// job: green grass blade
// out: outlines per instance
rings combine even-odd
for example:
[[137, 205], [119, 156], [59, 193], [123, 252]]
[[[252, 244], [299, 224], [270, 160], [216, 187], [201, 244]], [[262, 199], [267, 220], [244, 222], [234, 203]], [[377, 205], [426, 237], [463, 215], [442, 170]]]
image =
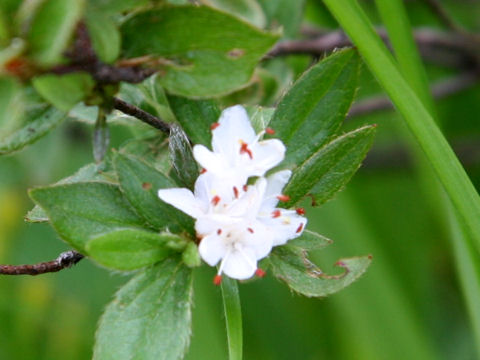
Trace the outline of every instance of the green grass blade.
[[[480, 312], [477, 305], [480, 301], [480, 258], [473, 248], [467, 231], [458, 220], [451, 206], [445, 198], [438, 182], [433, 179], [431, 168], [425, 164], [426, 160], [424, 156], [419, 153], [416, 146], [409, 147], [416, 160], [417, 170], [425, 189], [424, 193], [437, 218], [442, 219], [446, 218], [445, 214], [449, 215], [445, 222], [451, 233], [451, 240], [456, 262], [456, 268], [473, 329], [477, 350], [480, 351]], [[392, 0], [388, 1], [376, 0], [376, 6], [387, 29], [392, 46], [401, 71], [412, 88], [433, 116], [435, 113], [435, 104], [429, 88], [428, 80], [416, 44], [412, 35], [412, 31], [404, 4], [399, 0]]]
[[237, 281], [224, 276], [221, 285], [227, 331], [229, 356], [229, 360], [242, 360], [242, 348], [243, 344], [242, 333], [242, 320], [240, 299]]
[[405, 119], [410, 129], [425, 153], [460, 216], [460, 219], [465, 225], [474, 240], [475, 245], [480, 249], [480, 224], [478, 220], [480, 216], [480, 198], [474, 187], [456, 156], [434, 121], [432, 117], [398, 70], [392, 57], [377, 35], [371, 23], [355, 0], [323, 0], [358, 48], [371, 70]]
[[465, 300], [467, 309], [472, 327], [477, 350], [477, 353], [480, 354], [480, 307], [477, 305], [480, 304], [480, 259], [475, 251], [472, 242], [465, 235], [465, 230], [463, 230], [453, 209], [450, 209], [450, 216], [451, 234], [455, 259], [455, 263], [460, 283]]

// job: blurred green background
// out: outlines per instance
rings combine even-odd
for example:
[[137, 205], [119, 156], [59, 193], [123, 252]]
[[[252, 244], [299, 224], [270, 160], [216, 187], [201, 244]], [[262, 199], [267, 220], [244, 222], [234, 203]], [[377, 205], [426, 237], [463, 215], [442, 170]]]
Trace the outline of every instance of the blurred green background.
[[[420, 179], [400, 119], [392, 109], [369, 115], [353, 117], [345, 122], [346, 129], [373, 122], [378, 124], [376, 143], [364, 164], [347, 188], [333, 200], [318, 209], [307, 208], [310, 228], [334, 239], [334, 244], [312, 257], [326, 270], [337, 271], [331, 266], [339, 257], [372, 254], [374, 261], [368, 272], [350, 287], [325, 299], [309, 299], [292, 294], [285, 285], [270, 277], [240, 285], [244, 321], [245, 359], [477, 359], [478, 355], [456, 272], [449, 230], [426, 186]], [[0, 285], [0, 359], [90, 359], [98, 317], [118, 287], [130, 277], [119, 274], [112, 274], [85, 259], [72, 269], [36, 277], [1, 277]], [[49, 184], [69, 175], [92, 160], [89, 126], [68, 121], [38, 142], [20, 153], [0, 158], [0, 264], [33, 263], [52, 259], [68, 248], [47, 224], [26, 224], [22, 218], [33, 205], [25, 192], [30, 187]], [[444, 131], [458, 153], [474, 183], [480, 185], [480, 85], [476, 86], [437, 102], [437, 109]], [[227, 349], [219, 288], [211, 284], [214, 269], [203, 267], [196, 270], [193, 338], [187, 359], [227, 359]], [[443, 2], [451, 14], [472, 31], [480, 28], [480, 3], [473, 1], [451, 1]], [[407, 1], [412, 26], [442, 27], [422, 1]], [[307, 1], [305, 21], [323, 28], [336, 26], [319, 1]], [[357, 98], [368, 97], [381, 91], [365, 67]], [[453, 74], [454, 70], [428, 65], [428, 74], [431, 81]], [[123, 128], [112, 128], [113, 147], [117, 146], [129, 135]], [[306, 57], [292, 56], [288, 61], [304, 69]], [[373, 20], [377, 18], [371, 1], [362, 1]]]

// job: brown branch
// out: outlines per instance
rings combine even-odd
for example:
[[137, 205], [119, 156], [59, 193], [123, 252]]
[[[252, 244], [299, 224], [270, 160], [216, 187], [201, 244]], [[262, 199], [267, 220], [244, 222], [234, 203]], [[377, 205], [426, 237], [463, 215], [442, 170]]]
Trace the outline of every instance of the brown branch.
[[0, 275], [31, 275], [33, 276], [47, 273], [56, 272], [60, 271], [64, 269], [69, 268], [76, 264], [85, 257], [84, 255], [72, 250], [73, 251], [62, 252], [55, 260], [31, 265], [0, 265]]
[[[475, 72], [468, 72], [446, 80], [443, 80], [433, 85], [431, 89], [433, 95], [435, 99], [441, 99], [469, 88], [478, 83], [479, 78], [479, 74]], [[382, 96], [376, 96], [371, 98], [360, 101], [352, 106], [348, 114], [348, 117], [358, 116], [378, 111], [391, 109], [394, 107], [388, 97]]]
[[167, 123], [158, 118], [151, 114], [141, 109], [118, 98], [114, 97], [113, 100], [113, 104], [114, 108], [126, 114], [134, 117], [157, 129], [169, 135], [171, 126]]
[[63, 74], [82, 71], [87, 72], [100, 84], [115, 84], [122, 81], [130, 83], [137, 83], [141, 82], [156, 72], [156, 70], [151, 68], [143, 68], [137, 65], [131, 66], [116, 66], [104, 63], [95, 54], [87, 28], [82, 22], [77, 26], [75, 40], [72, 49], [66, 55], [70, 60], [70, 64], [57, 66], [48, 71], [56, 74]]
[[461, 33], [465, 33], [465, 29], [460, 26], [450, 15], [438, 0], [423, 0], [431, 9], [433, 13], [435, 13], [438, 18], [443, 22], [445, 26], [449, 28], [455, 32]]
[[[415, 30], [414, 37], [423, 56], [431, 61], [444, 65], [455, 66], [468, 67], [469, 64], [477, 62], [477, 56], [475, 47], [470, 38], [462, 35], [449, 33], [426, 28]], [[266, 58], [296, 54], [308, 54], [316, 56], [322, 56], [336, 49], [352, 45], [350, 40], [343, 31], [339, 30], [326, 33], [319, 30], [317, 37], [300, 40], [290, 40], [277, 43], [273, 49], [268, 54]], [[377, 31], [380, 37], [388, 44], [388, 35], [384, 28], [378, 28]], [[308, 35], [313, 35], [313, 30], [309, 28]]]

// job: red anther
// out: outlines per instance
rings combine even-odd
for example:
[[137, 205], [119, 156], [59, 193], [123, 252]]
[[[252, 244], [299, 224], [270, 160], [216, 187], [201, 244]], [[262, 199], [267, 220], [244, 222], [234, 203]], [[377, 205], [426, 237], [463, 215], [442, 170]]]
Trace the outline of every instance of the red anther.
[[300, 233], [303, 229], [304, 224], [302, 223], [301, 222], [298, 228], [297, 227], [296, 233]]
[[248, 188], [248, 185], [244, 184], [246, 185], [243, 185], [243, 191], [246, 192], [247, 192]]
[[221, 198], [217, 195], [216, 195], [212, 198], [211, 203], [215, 206], [220, 202]]
[[255, 270], [255, 275], [261, 278], [262, 278], [266, 275], [266, 271], [262, 270], [264, 269], [257, 268], [256, 272]]
[[212, 123], [210, 127], [211, 130], [213, 130], [217, 128], [217, 127], [221, 125], [217, 122], [213, 123]]
[[296, 211], [297, 214], [300, 215], [305, 215], [305, 209], [303, 208], [297, 208]]
[[272, 217], [274, 218], [277, 218], [281, 216], [281, 211], [277, 209], [276, 211], [275, 209], [272, 213]]
[[250, 228], [247, 228], [248, 231], [253, 234], [254, 232], [254, 230], [253, 229], [249, 227]]
[[200, 174], [203, 174], [207, 172], [208, 171], [204, 168], [202, 168], [200, 172]]
[[213, 280], [213, 284], [217, 286], [219, 286], [221, 284], [222, 280], [222, 276], [220, 275], [216, 275]]
[[275, 134], [275, 130], [269, 127], [268, 126], [265, 130], [266, 133], [271, 135]]
[[251, 158], [249, 159], [253, 159], [253, 155], [251, 151], [248, 147], [248, 144], [243, 142], [242, 142], [241, 146], [240, 151], [241, 154], [246, 153]]
[[279, 201], [286, 202], [290, 200], [290, 197], [287, 195], [281, 194], [283, 195], [278, 195], [277, 198]]
[[218, 229], [217, 231], [217, 235], [221, 235], [222, 231], [222, 229]]
[[235, 198], [238, 198], [239, 196], [239, 191], [237, 187], [235, 186], [234, 185], [233, 190]]

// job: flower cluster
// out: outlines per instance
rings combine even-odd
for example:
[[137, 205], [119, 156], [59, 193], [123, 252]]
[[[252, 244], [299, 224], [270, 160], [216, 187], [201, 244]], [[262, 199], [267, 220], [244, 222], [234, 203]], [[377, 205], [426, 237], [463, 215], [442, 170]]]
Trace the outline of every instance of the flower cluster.
[[[195, 184], [194, 192], [184, 188], [160, 189], [157, 195], [165, 202], [170, 204], [196, 219], [195, 230], [200, 241], [199, 252], [203, 260], [213, 267], [220, 263], [214, 282], [219, 285], [223, 273], [234, 279], [248, 279], [254, 275], [263, 276], [263, 270], [257, 268], [257, 261], [267, 256], [270, 252], [273, 246], [282, 245], [301, 234], [307, 222], [303, 209], [288, 210], [277, 207], [279, 201], [288, 201], [289, 197], [281, 193], [291, 175], [291, 171], [285, 170], [277, 172], [265, 178], [266, 172], [276, 166], [283, 160], [285, 153], [285, 145], [278, 139], [261, 140], [264, 132], [257, 135], [251, 125], [245, 109], [238, 105], [224, 110], [218, 122], [212, 125], [212, 152], [201, 144], [193, 147], [194, 157], [203, 169]], [[247, 181], [253, 177], [257, 178], [254, 184], [248, 185]], [[274, 132], [268, 128], [266, 132]]]

